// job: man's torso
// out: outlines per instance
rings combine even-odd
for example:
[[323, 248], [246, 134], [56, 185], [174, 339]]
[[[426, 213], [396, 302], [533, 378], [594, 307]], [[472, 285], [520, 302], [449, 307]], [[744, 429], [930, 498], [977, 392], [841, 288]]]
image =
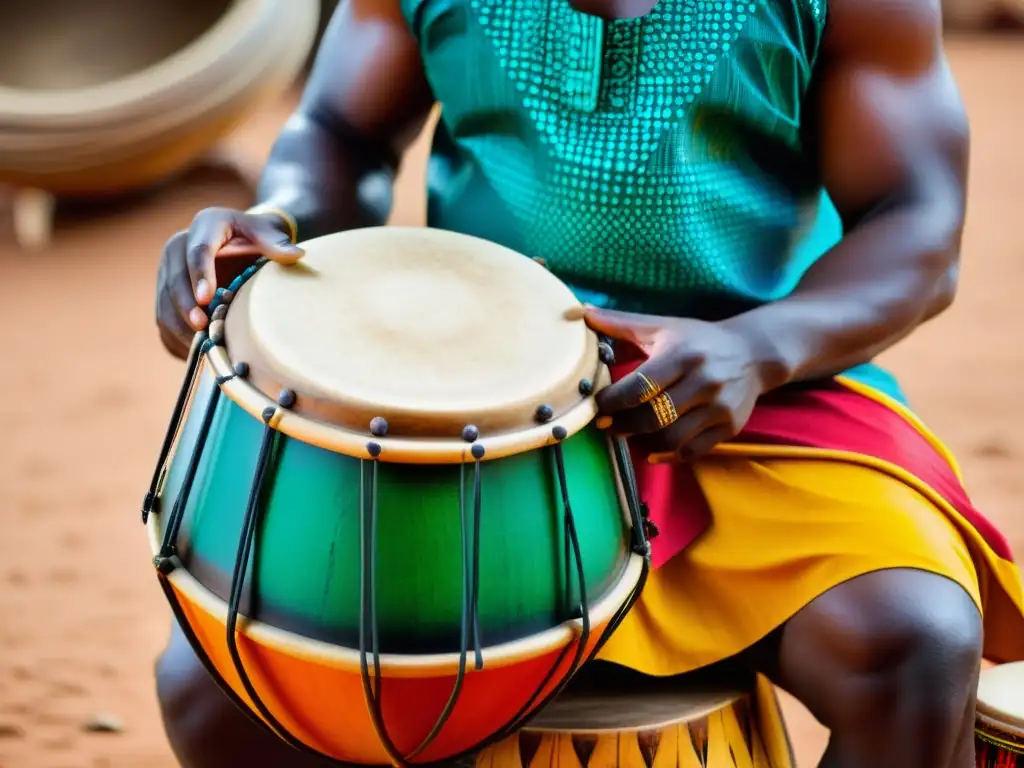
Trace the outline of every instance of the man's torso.
[[443, 112], [430, 163], [429, 225], [476, 235], [542, 259], [587, 302], [636, 311], [717, 319], [790, 294], [808, 267], [842, 237], [841, 221], [820, 184], [814, 145], [807, 126], [813, 77], [825, 28], [825, 0], [660, 0], [645, 17], [609, 21], [574, 10], [569, 0], [401, 0], [406, 21], [419, 44], [425, 73]]

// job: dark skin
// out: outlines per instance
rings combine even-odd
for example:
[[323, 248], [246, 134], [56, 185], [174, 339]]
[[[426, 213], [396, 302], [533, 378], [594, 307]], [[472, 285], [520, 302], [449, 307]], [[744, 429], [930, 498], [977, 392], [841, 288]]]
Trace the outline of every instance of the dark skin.
[[[634, 374], [599, 393], [604, 425], [685, 460], [697, 459], [742, 430], [759, 396], [788, 383], [826, 378], [875, 356], [945, 309], [953, 300], [965, 203], [968, 125], [942, 49], [939, 5], [928, 0], [831, 0], [829, 25], [805, 122], [819, 154], [822, 180], [846, 223], [846, 237], [810, 270], [790, 297], [718, 323], [588, 310], [588, 324], [607, 335], [636, 343], [650, 356], [642, 370], [672, 397], [681, 418], [666, 430], [659, 430]], [[736, 661], [754, 666], [801, 700], [832, 733], [822, 768], [972, 768], [974, 699], [981, 654], [981, 620], [975, 605], [958, 584], [922, 571], [892, 570], [863, 575], [828, 591]], [[429, 113], [433, 101], [416, 48], [394, 0], [352, 0], [342, 4], [328, 31], [301, 105], [274, 146], [260, 188], [260, 199], [292, 213], [304, 238], [385, 221], [388, 201], [361, 193], [393, 177], [398, 159]], [[258, 253], [284, 261], [296, 259], [279, 217], [216, 210], [201, 212], [188, 232], [176, 234], [166, 246], [158, 289], [158, 320], [167, 349], [181, 357], [206, 316], [195, 308], [208, 302], [213, 289]], [[177, 631], [158, 668], [160, 696], [171, 741], [185, 768], [211, 768], [248, 762], [245, 750], [273, 765], [314, 766], [257, 731], [214, 687]], [[577, 9], [610, 18], [643, 16], [653, 0], [572, 0]]]

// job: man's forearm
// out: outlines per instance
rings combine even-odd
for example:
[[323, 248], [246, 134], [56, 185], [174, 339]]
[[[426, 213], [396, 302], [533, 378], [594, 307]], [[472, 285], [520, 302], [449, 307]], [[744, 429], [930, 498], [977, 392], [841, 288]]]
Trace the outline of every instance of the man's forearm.
[[725, 322], [753, 340], [768, 390], [792, 382], [828, 377], [868, 361], [909, 334], [922, 323], [944, 310], [952, 301], [956, 284], [961, 214], [954, 206], [920, 205], [902, 206], [863, 222], [810, 269], [791, 297], [752, 310]]
[[393, 162], [380, 147], [373, 146], [349, 131], [300, 110], [287, 123], [273, 146], [258, 187], [257, 198], [259, 203], [282, 209], [295, 219], [300, 241], [343, 230], [383, 224], [390, 211], [394, 171]]

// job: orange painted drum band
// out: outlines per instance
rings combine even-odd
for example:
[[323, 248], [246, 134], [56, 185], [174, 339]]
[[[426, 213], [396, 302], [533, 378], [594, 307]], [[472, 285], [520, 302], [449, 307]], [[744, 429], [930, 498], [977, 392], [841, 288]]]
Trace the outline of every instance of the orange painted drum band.
[[[359, 670], [326, 664], [250, 638], [243, 629], [238, 636], [238, 645], [251, 681], [276, 719], [305, 745], [338, 761], [374, 765], [390, 764], [389, 756], [381, 746], [367, 710]], [[508, 664], [468, 671], [453, 713], [434, 741], [421, 754], [417, 762], [432, 762], [467, 751], [494, 737], [494, 724], [510, 722], [518, 713], [520, 706], [539, 689], [538, 705], [559, 686], [568, 671], [578, 639], [566, 646]], [[421, 669], [416, 676], [390, 676], [384, 671], [382, 698], [383, 713], [396, 747], [405, 754], [417, 747], [431, 728], [452, 692], [455, 673], [442, 669], [433, 674]], [[189, 626], [219, 676], [251, 710], [253, 704], [244, 690], [228, 653], [223, 622], [170, 580], [169, 585]], [[594, 627], [584, 653], [590, 657], [611, 617]], [[344, 723], [345, 740], [339, 739], [339, 723]], [[406, 706], [410, 700], [417, 701], [416, 709]], [[362, 745], [360, 750], [351, 750], [353, 742]]]

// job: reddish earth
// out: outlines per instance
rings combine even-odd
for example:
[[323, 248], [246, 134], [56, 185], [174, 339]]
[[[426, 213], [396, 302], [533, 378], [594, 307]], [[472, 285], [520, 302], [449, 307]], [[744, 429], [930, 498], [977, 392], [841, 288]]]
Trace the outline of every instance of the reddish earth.
[[[169, 617], [151, 570], [137, 510], [179, 382], [180, 366], [161, 350], [152, 322], [152, 286], [161, 243], [197, 210], [208, 205], [244, 206], [248, 192], [228, 175], [196, 174], [127, 207], [62, 217], [52, 248], [29, 255], [16, 251], [4, 218], [0, 226], [0, 373], [5, 393], [0, 402], [0, 761], [3, 768], [170, 768], [175, 764], [164, 741], [153, 692], [151, 668], [167, 632]], [[1024, 348], [1019, 310], [1024, 291], [1024, 216], [1024, 101], [1012, 97], [1014, 73], [1024, 72], [1024, 45], [1010, 41], [976, 40], [952, 44], [952, 56], [974, 123], [973, 176], [961, 295], [955, 308], [887, 356], [903, 379], [921, 415], [960, 453], [976, 503], [1007, 531], [1017, 552], [1024, 556], [1024, 475], [1019, 471], [1024, 454]], [[255, 117], [229, 144], [258, 165], [288, 107], [284, 103]], [[814, 765], [825, 734], [795, 705], [789, 719], [803, 767]], [[409, 161], [395, 219], [408, 223], [420, 219], [422, 151]], [[89, 733], [82, 727], [93, 715], [116, 714], [124, 724], [120, 733]]]

